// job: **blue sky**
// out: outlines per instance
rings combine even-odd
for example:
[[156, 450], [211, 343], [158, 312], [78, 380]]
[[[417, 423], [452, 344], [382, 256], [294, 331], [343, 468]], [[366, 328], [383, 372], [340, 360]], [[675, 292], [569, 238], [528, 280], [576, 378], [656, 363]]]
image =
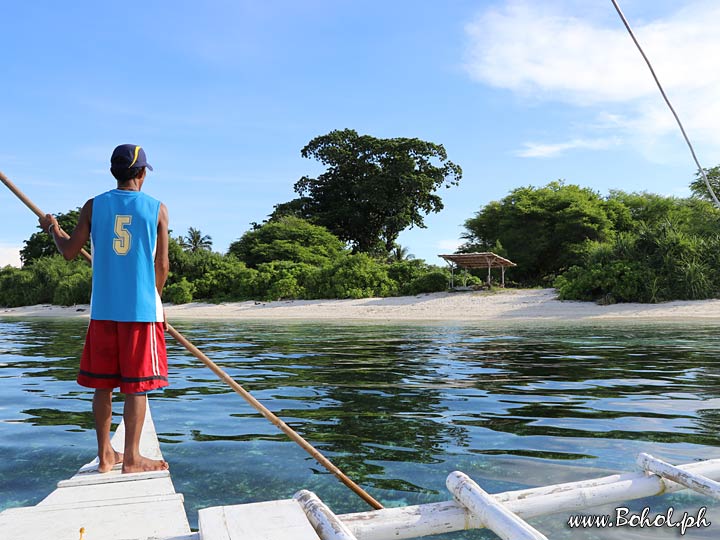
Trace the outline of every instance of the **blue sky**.
[[[452, 252], [460, 242], [463, 222], [485, 205], [521, 185], [542, 185], [559, 178], [607, 193], [610, 188], [685, 196], [695, 167], [647, 71], [608, 0], [484, 1], [246, 1], [68, 2], [8, 2], [3, 8], [0, 39], [3, 78], [0, 87], [0, 169], [46, 212], [65, 212], [115, 184], [107, 169], [113, 146], [127, 142], [143, 145], [154, 168], [143, 190], [167, 203], [174, 234], [183, 234], [191, 225], [212, 236], [215, 249], [223, 252], [255, 222], [261, 222], [277, 203], [293, 199], [293, 184], [302, 176], [320, 173], [319, 164], [300, 157], [300, 149], [315, 136], [346, 127], [378, 137], [417, 137], [444, 145], [451, 160], [463, 167], [461, 186], [441, 192], [446, 209], [426, 218], [427, 229], [406, 230], [399, 239], [414, 255], [439, 264], [438, 254]], [[720, 164], [720, 37], [708, 21], [720, 20], [720, 5], [714, 1], [624, 0], [621, 4], [653, 62], [706, 167]], [[35, 229], [36, 219], [7, 190], [0, 191], [0, 264], [17, 263], [17, 250]]]

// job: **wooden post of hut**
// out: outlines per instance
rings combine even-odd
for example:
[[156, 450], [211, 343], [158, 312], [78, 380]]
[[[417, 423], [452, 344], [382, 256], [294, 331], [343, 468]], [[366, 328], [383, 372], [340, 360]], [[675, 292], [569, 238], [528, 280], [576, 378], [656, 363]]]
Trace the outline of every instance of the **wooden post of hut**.
[[[451, 275], [455, 266], [466, 269], [483, 268], [487, 267], [488, 271], [487, 278], [487, 282], [488, 288], [491, 284], [491, 274], [492, 268], [501, 268], [501, 287], [505, 287], [505, 268], [518, 266], [511, 261], [491, 252], [479, 252], [477, 253], [469, 253], [442, 255], [438, 255], [447, 261], [451, 266]], [[453, 286], [453, 281], [451, 276], [451, 287]]]

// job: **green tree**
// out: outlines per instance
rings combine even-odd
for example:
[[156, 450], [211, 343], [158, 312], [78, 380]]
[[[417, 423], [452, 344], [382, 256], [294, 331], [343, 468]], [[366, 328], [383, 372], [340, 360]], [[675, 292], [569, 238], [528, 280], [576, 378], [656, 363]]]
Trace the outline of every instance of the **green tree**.
[[444, 146], [414, 138], [380, 139], [347, 129], [334, 131], [311, 140], [302, 150], [302, 157], [315, 159], [328, 168], [316, 178], [304, 176], [293, 187], [301, 198], [276, 206], [276, 215], [292, 215], [311, 219], [313, 223], [324, 226], [342, 240], [351, 244], [354, 252], [380, 253], [387, 255], [392, 249], [400, 232], [409, 227], [425, 227], [424, 216], [429, 213], [438, 213], [443, 207], [441, 197], [435, 193], [439, 188], [457, 185], [462, 175], [461, 167], [448, 160]]
[[[29, 264], [42, 257], [55, 256], [58, 252], [56, 246], [51, 236], [44, 231], [40, 231], [32, 234], [29, 239], [24, 241], [25, 246], [20, 252], [20, 257], [23, 265]], [[56, 217], [61, 228], [69, 234], [73, 231], [78, 221], [80, 208], [63, 213], [56, 214]], [[88, 242], [85, 247], [88, 252], [90, 247]]]
[[604, 199], [597, 192], [575, 185], [566, 185], [560, 180], [539, 188], [530, 186], [515, 189], [501, 201], [493, 201], [481, 209], [476, 215], [465, 222], [466, 233], [462, 236], [469, 242], [463, 246], [462, 251], [491, 251], [496, 244], [503, 247], [507, 257], [519, 265], [509, 271], [515, 280], [528, 283], [541, 283], [567, 268], [579, 262], [584, 243], [588, 240], [602, 241], [612, 236], [613, 230]]
[[703, 235], [714, 234], [720, 231], [720, 210], [708, 200], [700, 198], [681, 198], [664, 196], [645, 192], [639, 193], [627, 193], [622, 191], [612, 190], [606, 202], [606, 208], [616, 231], [620, 232], [629, 231], [637, 231], [639, 226], [654, 227], [660, 227], [665, 223], [670, 222], [686, 233]]
[[667, 197], [655, 194], [612, 191], [606, 202], [614, 208], [611, 217], [617, 232], [609, 241], [587, 242], [578, 263], [560, 276], [555, 283], [562, 299], [597, 300], [604, 303], [637, 301], [642, 302], [657, 302], [680, 299], [698, 299], [715, 297], [720, 290], [720, 276], [715, 270], [720, 264], [720, 209], [707, 200], [696, 197], [687, 198]]
[[202, 235], [201, 231], [190, 226], [186, 237], [182, 236], [178, 237], [178, 242], [183, 249], [184, 250], [193, 253], [200, 251], [211, 251], [212, 247], [212, 238], [208, 235]]
[[168, 245], [168, 250], [170, 265], [170, 271], [166, 285], [169, 285], [175, 283], [181, 279], [189, 263], [190, 254], [184, 251], [178, 240], [170, 235]]
[[275, 205], [272, 213], [269, 217], [269, 221], [276, 221], [284, 217], [294, 217], [308, 220], [313, 219], [309, 212], [311, 201], [310, 197], [300, 197], [287, 202]]
[[399, 262], [407, 260], [411, 260], [415, 259], [415, 255], [411, 254], [408, 248], [396, 243], [393, 247], [388, 256], [388, 263]]
[[343, 242], [323, 227], [315, 225], [296, 217], [286, 216], [274, 221], [270, 221], [253, 230], [246, 232], [241, 238], [230, 245], [229, 252], [252, 268], [256, 268], [261, 264], [276, 261], [289, 261], [313, 264], [321, 264], [335, 259], [343, 253], [344, 249]]

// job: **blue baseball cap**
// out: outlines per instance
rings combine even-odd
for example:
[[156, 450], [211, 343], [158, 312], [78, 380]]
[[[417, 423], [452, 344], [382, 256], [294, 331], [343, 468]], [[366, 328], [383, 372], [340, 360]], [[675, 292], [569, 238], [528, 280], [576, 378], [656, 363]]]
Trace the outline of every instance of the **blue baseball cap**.
[[111, 158], [111, 168], [122, 169], [127, 169], [135, 167], [146, 167], [152, 171], [153, 167], [147, 163], [147, 160], [145, 152], [140, 146], [132, 144], [123, 144], [116, 147], [113, 152]]

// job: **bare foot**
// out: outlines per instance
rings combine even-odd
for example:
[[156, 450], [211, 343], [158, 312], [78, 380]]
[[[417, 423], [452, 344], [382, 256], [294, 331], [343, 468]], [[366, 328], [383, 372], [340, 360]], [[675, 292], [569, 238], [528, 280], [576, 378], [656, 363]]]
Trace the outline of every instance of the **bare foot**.
[[123, 454], [113, 450], [112, 453], [108, 453], [107, 455], [100, 456], [100, 463], [97, 470], [101, 473], [106, 473], [113, 469], [115, 465], [123, 462]]
[[125, 460], [122, 469], [122, 473], [133, 473], [165, 470], [169, 469], [169, 464], [163, 460], [154, 460], [141, 456], [136, 460], [132, 461]]

